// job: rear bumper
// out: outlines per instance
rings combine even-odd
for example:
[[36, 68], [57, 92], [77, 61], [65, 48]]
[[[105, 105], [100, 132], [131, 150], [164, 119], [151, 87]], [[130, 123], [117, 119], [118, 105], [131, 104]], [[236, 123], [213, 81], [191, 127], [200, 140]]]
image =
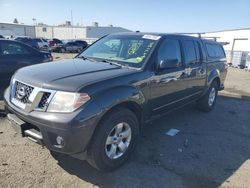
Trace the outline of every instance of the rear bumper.
[[89, 110], [93, 113], [84, 113], [84, 109], [69, 114], [51, 113], [34, 111], [29, 113], [23, 111], [12, 104], [8, 99], [9, 94], [7, 89], [4, 95], [5, 107], [8, 114], [7, 116], [11, 123], [13, 127], [19, 129], [20, 134], [24, 137], [27, 137], [39, 144], [46, 146], [50, 150], [71, 155], [73, 155], [85, 152], [88, 145], [91, 139], [96, 126], [98, 121], [98, 115], [95, 117], [95, 113], [98, 108], [92, 106]]

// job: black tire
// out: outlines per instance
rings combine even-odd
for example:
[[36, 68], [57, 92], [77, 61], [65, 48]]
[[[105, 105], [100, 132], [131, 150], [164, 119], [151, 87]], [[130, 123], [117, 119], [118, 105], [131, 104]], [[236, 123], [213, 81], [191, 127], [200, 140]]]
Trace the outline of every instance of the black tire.
[[[106, 116], [104, 118], [100, 123], [93, 137], [92, 141], [88, 150], [88, 156], [87, 161], [95, 168], [101, 171], [112, 171], [116, 169], [126, 162], [128, 160], [129, 156], [133, 150], [134, 150], [138, 135], [139, 131], [139, 123], [137, 118], [133, 112], [125, 108], [120, 108], [114, 110]], [[131, 130], [131, 138], [130, 143], [125, 151], [122, 156], [119, 157], [115, 159], [108, 158], [108, 154], [106, 154], [106, 149], [107, 147], [106, 142], [108, 137], [111, 133], [115, 126], [122, 122], [126, 123], [130, 126]]]
[[[212, 110], [216, 102], [217, 97], [218, 93], [218, 83], [215, 81], [213, 81], [205, 95], [197, 101], [197, 105], [198, 109], [202, 110], [200, 111], [208, 112]], [[215, 92], [215, 97], [212, 103], [210, 101], [209, 103], [210, 93], [214, 90]]]

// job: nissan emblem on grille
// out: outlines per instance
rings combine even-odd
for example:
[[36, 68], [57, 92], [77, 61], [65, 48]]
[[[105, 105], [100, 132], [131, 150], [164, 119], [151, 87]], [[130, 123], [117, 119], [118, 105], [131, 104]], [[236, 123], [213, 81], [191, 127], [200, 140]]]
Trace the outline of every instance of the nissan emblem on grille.
[[22, 83], [18, 81], [17, 80], [15, 84], [16, 84], [15, 96], [14, 97], [21, 102], [25, 104], [27, 103], [30, 96], [34, 88], [33, 87]]
[[17, 98], [21, 100], [22, 99], [26, 96], [26, 88], [23, 86], [22, 86], [18, 88], [17, 93]]

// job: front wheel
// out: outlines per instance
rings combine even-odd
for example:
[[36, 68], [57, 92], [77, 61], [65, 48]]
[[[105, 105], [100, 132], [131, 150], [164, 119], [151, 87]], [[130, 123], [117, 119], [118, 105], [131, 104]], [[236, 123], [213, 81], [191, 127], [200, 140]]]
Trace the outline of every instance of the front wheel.
[[93, 137], [93, 139], [88, 150], [88, 162], [94, 167], [99, 170], [104, 171], [110, 171], [114, 170], [120, 166], [128, 159], [130, 154], [134, 149], [139, 130], [138, 128], [139, 126], [138, 120], [134, 113], [130, 110], [123, 108], [125, 109], [117, 109], [108, 114], [100, 124]]
[[211, 111], [213, 108], [216, 102], [217, 97], [218, 93], [218, 85], [216, 81], [213, 81], [210, 87], [207, 92], [202, 98], [197, 101], [197, 107], [201, 110], [207, 112]]

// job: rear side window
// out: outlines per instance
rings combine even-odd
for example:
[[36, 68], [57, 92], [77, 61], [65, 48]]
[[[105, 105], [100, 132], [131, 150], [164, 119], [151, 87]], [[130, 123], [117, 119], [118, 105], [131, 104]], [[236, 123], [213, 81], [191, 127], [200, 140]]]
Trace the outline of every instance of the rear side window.
[[1, 45], [1, 54], [4, 55], [19, 55], [30, 54], [30, 52], [23, 46], [17, 43], [12, 42], [8, 43], [9, 42], [3, 42]]
[[217, 44], [208, 44], [207, 42], [206, 46], [208, 54], [209, 57], [216, 58], [224, 58], [225, 56], [224, 50], [223, 49], [221, 45]]
[[184, 42], [183, 40], [183, 46], [185, 54], [185, 60], [187, 65], [192, 64], [198, 63], [200, 59], [199, 47], [197, 43], [197, 42], [189, 40], [185, 40]]
[[163, 60], [169, 60], [178, 59], [179, 62], [181, 62], [181, 54], [180, 45], [178, 40], [170, 39], [164, 40], [160, 47], [158, 51], [158, 63]]

